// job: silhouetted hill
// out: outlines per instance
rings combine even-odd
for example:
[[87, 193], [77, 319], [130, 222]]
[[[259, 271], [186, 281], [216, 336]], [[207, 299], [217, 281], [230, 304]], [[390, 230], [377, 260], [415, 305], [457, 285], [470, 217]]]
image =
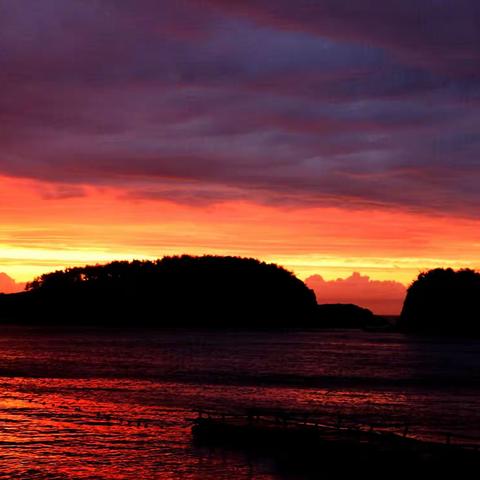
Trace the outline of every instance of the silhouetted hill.
[[100, 325], [137, 325], [176, 327], [274, 327], [310, 325], [316, 305], [315, 295], [304, 283], [284, 268], [249, 258], [210, 256], [177, 256], [154, 261], [113, 262], [107, 265], [72, 268], [43, 275], [27, 285], [27, 291], [19, 294], [0, 296], [0, 320], [21, 320], [33, 323], [59, 323], [67, 325], [73, 323]]
[[415, 332], [469, 334], [480, 334], [480, 274], [470, 269], [456, 271], [450, 269], [436, 269], [420, 274], [408, 289], [398, 326], [399, 330]]
[[353, 304], [321, 304], [317, 306], [316, 315], [316, 326], [323, 328], [344, 328], [351, 329], [380, 328], [389, 326], [387, 322], [380, 317], [374, 315], [369, 309], [363, 308]]

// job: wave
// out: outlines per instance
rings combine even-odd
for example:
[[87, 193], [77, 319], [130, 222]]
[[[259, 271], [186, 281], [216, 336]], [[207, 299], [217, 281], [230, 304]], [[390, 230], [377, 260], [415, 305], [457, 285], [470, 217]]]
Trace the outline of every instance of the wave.
[[415, 374], [410, 376], [348, 375], [304, 375], [289, 373], [266, 373], [234, 372], [213, 370], [183, 371], [168, 372], [142, 371], [131, 372], [117, 369], [93, 371], [80, 368], [74, 369], [66, 368], [50, 369], [46, 372], [44, 368], [18, 369], [0, 368], [0, 377], [9, 378], [40, 379], [66, 379], [89, 380], [113, 379], [134, 381], [146, 381], [162, 383], [170, 383], [206, 385], [277, 387], [336, 389], [354, 388], [363, 389], [399, 389], [418, 388], [447, 390], [465, 388], [476, 390], [480, 389], [480, 378], [468, 375], [422, 374]]

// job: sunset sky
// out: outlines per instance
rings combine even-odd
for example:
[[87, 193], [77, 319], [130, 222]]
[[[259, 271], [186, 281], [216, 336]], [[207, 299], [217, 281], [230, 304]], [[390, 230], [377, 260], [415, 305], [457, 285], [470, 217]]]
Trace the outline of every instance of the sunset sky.
[[397, 313], [404, 288], [422, 270], [439, 266], [480, 268], [480, 3], [476, 0], [254, 0], [75, 0], [0, 0], [0, 273], [0, 291], [17, 291], [23, 282], [52, 269], [119, 259], [152, 258], [181, 253], [210, 253], [252, 256], [284, 265], [316, 288], [319, 300], [353, 299], [382, 313]]

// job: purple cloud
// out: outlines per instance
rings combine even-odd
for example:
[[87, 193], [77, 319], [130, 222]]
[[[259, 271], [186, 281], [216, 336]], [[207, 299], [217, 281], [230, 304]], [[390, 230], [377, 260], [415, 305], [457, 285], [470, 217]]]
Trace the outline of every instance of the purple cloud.
[[[425, 0], [421, 2], [414, 0], [375, 0], [351, 2], [350, 0], [337, 0], [333, 2], [328, 0], [300, 0], [294, 3], [287, 0], [208, 0], [209, 3], [231, 14], [238, 14], [261, 25], [267, 25], [284, 30], [307, 32], [340, 41], [382, 48], [398, 55], [407, 64], [431, 66], [447, 70], [450, 74], [455, 72], [466, 75], [477, 74], [480, 55], [478, 48], [480, 25], [480, 8], [476, 0]], [[451, 66], [457, 67], [452, 73]]]
[[73, 0], [19, 0], [15, 2], [0, 0], [0, 123], [0, 173], [47, 180], [60, 184], [48, 194], [51, 198], [83, 194], [79, 184], [113, 185], [125, 188], [126, 196], [137, 198], [164, 198], [181, 202], [211, 202], [254, 197], [257, 201], [312, 205], [323, 204], [370, 205], [433, 211], [449, 211], [476, 217], [480, 208], [479, 129], [480, 72], [478, 68], [478, 6], [472, 1], [417, 2], [409, 1], [337, 2], [237, 1], [195, 1], [81, 2]]

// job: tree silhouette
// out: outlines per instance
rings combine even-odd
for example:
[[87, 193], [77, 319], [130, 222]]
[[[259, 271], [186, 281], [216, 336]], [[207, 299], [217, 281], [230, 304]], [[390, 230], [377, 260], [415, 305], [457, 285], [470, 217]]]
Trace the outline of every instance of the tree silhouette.
[[440, 268], [421, 273], [418, 278], [409, 286], [399, 322], [399, 328], [406, 331], [449, 333], [480, 333], [480, 274], [470, 269], [464, 269], [455, 271], [450, 268], [446, 269]]
[[277, 327], [310, 325], [316, 306], [315, 294], [304, 283], [284, 268], [253, 259], [228, 256], [192, 256], [184, 255], [164, 258], [154, 261], [118, 261], [107, 264], [72, 268], [42, 275], [27, 285], [27, 291], [18, 298], [17, 306], [25, 318], [31, 315], [33, 319], [63, 323], [76, 322], [106, 325], [147, 325], [177, 327]]

